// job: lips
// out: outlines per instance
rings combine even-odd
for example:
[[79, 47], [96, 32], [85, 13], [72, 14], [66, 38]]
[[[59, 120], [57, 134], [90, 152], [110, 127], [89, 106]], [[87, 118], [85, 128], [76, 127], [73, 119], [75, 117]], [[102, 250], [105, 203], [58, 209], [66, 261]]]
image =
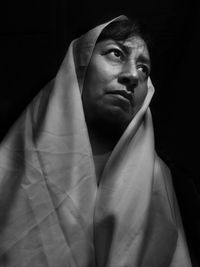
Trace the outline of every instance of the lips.
[[130, 100], [128, 101], [132, 104], [130, 105], [133, 105], [133, 94], [130, 92], [123, 90], [114, 90], [106, 93], [108, 94], [115, 95], [119, 95], [123, 97], [128, 100]]

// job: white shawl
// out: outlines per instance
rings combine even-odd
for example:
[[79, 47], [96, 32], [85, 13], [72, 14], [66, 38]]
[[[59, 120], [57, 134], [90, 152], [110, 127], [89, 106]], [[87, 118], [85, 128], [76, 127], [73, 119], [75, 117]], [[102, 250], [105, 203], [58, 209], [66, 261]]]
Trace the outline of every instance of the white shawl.
[[[18, 120], [2, 143], [0, 149], [0, 266], [19, 267], [132, 267], [140, 266], [145, 267], [191, 267], [190, 260], [169, 170], [159, 157], [155, 153], [152, 121], [149, 106], [154, 89], [149, 79], [148, 92], [143, 105], [129, 125], [108, 159], [98, 187], [96, 178], [94, 162], [82, 105], [81, 94], [85, 71], [90, 59], [95, 42], [101, 31], [108, 24], [104, 24], [95, 28], [80, 38], [72, 42], [65, 58], [54, 80], [47, 85], [36, 97]], [[126, 19], [121, 15], [118, 19]]]

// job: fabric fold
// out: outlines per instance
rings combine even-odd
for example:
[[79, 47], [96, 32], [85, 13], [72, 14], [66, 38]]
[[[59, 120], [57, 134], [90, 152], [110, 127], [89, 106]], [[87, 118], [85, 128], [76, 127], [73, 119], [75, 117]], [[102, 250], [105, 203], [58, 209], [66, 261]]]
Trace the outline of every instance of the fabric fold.
[[[149, 78], [148, 83], [148, 93], [142, 106], [124, 133], [109, 157], [98, 186], [95, 170], [94, 160], [84, 114], [81, 96], [85, 74], [97, 39], [103, 28], [107, 26], [109, 22], [95, 28], [71, 43], [66, 56], [56, 76], [35, 98], [30, 104], [2, 142], [0, 149], [0, 266], [9, 267], [19, 266], [24, 267], [119, 267], [131, 266], [152, 267], [190, 267], [191, 265], [176, 199], [173, 188], [170, 171], [155, 152], [152, 120], [149, 106], [154, 90]], [[126, 16], [120, 16], [115, 20], [125, 20]]]

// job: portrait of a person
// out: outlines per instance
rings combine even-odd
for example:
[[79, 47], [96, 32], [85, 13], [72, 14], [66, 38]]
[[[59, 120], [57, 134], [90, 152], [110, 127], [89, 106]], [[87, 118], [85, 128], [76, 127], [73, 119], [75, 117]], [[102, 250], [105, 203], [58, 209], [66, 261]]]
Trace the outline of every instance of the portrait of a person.
[[1, 143], [0, 150], [0, 266], [17, 267], [137, 267], [188, 267], [192, 266], [189, 250], [170, 170], [155, 150], [154, 131], [150, 107], [150, 103], [155, 90], [150, 77], [151, 67], [151, 57], [148, 47], [148, 42], [136, 23], [128, 17], [122, 15], [92, 29], [85, 34], [71, 42], [66, 55], [55, 78], [44, 87], [28, 106]]

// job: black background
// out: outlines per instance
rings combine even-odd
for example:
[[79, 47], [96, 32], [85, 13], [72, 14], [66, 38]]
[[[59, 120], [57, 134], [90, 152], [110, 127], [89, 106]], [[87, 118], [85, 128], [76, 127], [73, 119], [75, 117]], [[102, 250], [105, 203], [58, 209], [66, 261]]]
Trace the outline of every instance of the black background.
[[153, 47], [151, 52], [152, 66], [152, 72], [151, 77], [156, 90], [152, 105], [157, 149], [173, 160], [189, 169], [193, 173], [198, 175], [199, 155], [198, 147], [199, 143], [199, 105], [200, 51], [200, 13], [198, 2], [193, 1], [183, 2], [164, 0], [166, 1], [100, 1], [89, 2], [65, 1], [48, 1], [30, 0], [28, 1], [6, 1], [6, 7], [1, 9], [0, 40], [1, 47], [0, 54], [1, 87], [0, 96], [0, 119], [1, 123], [0, 138], [2, 139], [12, 124], [35, 95], [56, 73], [64, 56], [70, 41], [91, 28], [116, 16], [123, 14], [139, 19], [146, 27], [152, 39]]
[[26, 106], [37, 93], [56, 73], [64, 56], [70, 41], [94, 26], [122, 14], [138, 19], [145, 24], [153, 42], [153, 48], [151, 52], [152, 66], [152, 72], [151, 77], [156, 90], [151, 106], [154, 122], [157, 150], [172, 161], [186, 169], [194, 176], [198, 177], [199, 161], [199, 93], [200, 87], [199, 82], [200, 74], [199, 70], [200, 58], [200, 10], [197, 1], [182, 2], [165, 0], [161, 1], [133, 1], [128, 0], [114, 1], [70, 1], [24, 0], [22, 1], [7, 1], [1, 9], [0, 38], [0, 71], [1, 75], [0, 100], [0, 138], [2, 139], [10, 127]]
[[199, 247], [200, 237], [200, 195], [198, 191], [200, 187], [199, 166], [200, 153], [199, 146], [199, 124], [200, 58], [200, 9], [198, 1], [188, 1], [166, 0], [162, 1], [150, 0], [139, 1], [129, 0], [112, 1], [106, 0], [89, 2], [73, 0], [51, 1], [43, 0], [11, 1], [7, 0], [0, 8], [0, 71], [1, 75], [0, 86], [0, 139], [1, 141], [11, 126], [34, 96], [38, 93], [45, 84], [56, 75], [71, 40], [78, 37], [83, 33], [97, 25], [122, 14], [138, 19], [145, 26], [151, 37], [153, 45], [151, 52], [152, 68], [151, 78], [156, 90], [151, 106], [154, 121], [156, 148], [161, 157], [167, 162], [175, 175], [174, 182], [187, 236], [193, 243], [196, 251], [196, 255], [200, 255]]
[[56, 73], [64, 56], [70, 41], [91, 28], [116, 16], [124, 14], [137, 19], [145, 24], [153, 42], [153, 47], [151, 54], [153, 68], [151, 76], [156, 92], [152, 104], [157, 150], [164, 154], [172, 160], [188, 169], [194, 176], [198, 176], [199, 158], [199, 93], [200, 87], [199, 83], [200, 73], [199, 69], [200, 59], [200, 11], [198, 1], [179, 2], [166, 0], [162, 1], [133, 1], [128, 0], [118, 1], [69, 1], [50, 1], [31, 0], [27, 1], [7, 1], [1, 9], [0, 38], [0, 71], [1, 75], [0, 100], [0, 138], [2, 139], [10, 127], [26, 106], [37, 93]]

